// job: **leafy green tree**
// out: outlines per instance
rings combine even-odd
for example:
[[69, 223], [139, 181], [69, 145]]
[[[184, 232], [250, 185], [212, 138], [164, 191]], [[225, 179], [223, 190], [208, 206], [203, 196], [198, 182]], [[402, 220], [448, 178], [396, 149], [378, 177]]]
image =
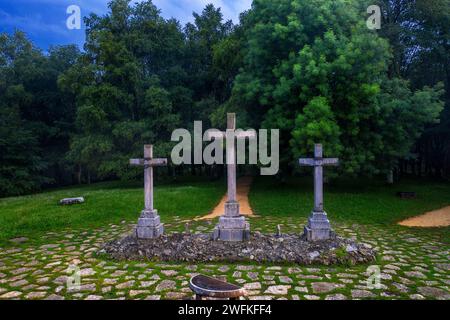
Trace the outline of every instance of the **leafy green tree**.
[[75, 46], [57, 47], [51, 48], [46, 56], [40, 50], [35, 48], [22, 32], [18, 31], [10, 35], [4, 34], [0, 35], [0, 105], [2, 117], [2, 142], [4, 149], [0, 163], [3, 169], [1, 173], [5, 188], [0, 193], [5, 194], [16, 194], [33, 191], [48, 183], [62, 183], [65, 179], [63, 173], [65, 164], [63, 158], [68, 146], [68, 139], [73, 124], [74, 108], [71, 98], [60, 93], [57, 87], [57, 78], [59, 74], [71, 66], [78, 56], [78, 51]]
[[[149, 0], [130, 7], [129, 0], [116, 0], [109, 3], [110, 13], [102, 17], [92, 15], [86, 20], [87, 30], [86, 51], [75, 66], [60, 78], [60, 85], [77, 96], [77, 132], [73, 137], [68, 158], [72, 159], [78, 170], [85, 169], [88, 181], [95, 177], [102, 178], [129, 177], [137, 173], [128, 168], [126, 159], [141, 153], [143, 143], [154, 143], [163, 153], [168, 153], [167, 143], [162, 143], [170, 140], [170, 133], [179, 123], [179, 116], [173, 112], [173, 104], [180, 102], [174, 99], [172, 92], [179, 92], [180, 84], [183, 78], [171, 77], [181, 68], [184, 40], [179, 24], [173, 20], [166, 20], [161, 17], [158, 9]], [[74, 85], [77, 80], [81, 84]]]
[[[244, 66], [235, 81], [232, 100], [237, 108], [242, 107], [251, 117], [252, 125], [281, 129], [280, 148], [286, 151], [281, 159], [285, 169], [287, 164], [307, 152], [314, 140], [324, 143], [325, 154], [342, 158], [341, 172], [348, 174], [377, 174], [388, 170], [382, 160], [388, 158], [390, 163], [408, 154], [411, 142], [403, 136], [388, 135], [389, 128], [393, 127], [400, 132], [407, 132], [416, 138], [423, 130], [425, 124], [435, 121], [442, 105], [435, 101], [436, 95], [409, 91], [407, 83], [400, 81], [394, 82], [403, 89], [395, 90], [393, 94], [408, 93], [401, 98], [421, 105], [412, 107], [404, 104], [392, 104], [388, 107], [380, 105], [379, 101], [389, 86], [384, 85], [387, 80], [389, 62], [391, 57], [388, 42], [366, 27], [365, 5], [354, 2], [323, 0], [304, 1], [266, 0], [255, 0], [246, 20], [248, 28], [245, 36], [248, 44], [244, 50]], [[399, 113], [408, 116], [413, 125], [405, 124], [403, 119], [395, 116]], [[384, 152], [388, 144], [397, 147], [397, 154]], [[429, 111], [429, 118], [417, 113], [419, 108]], [[411, 127], [417, 129], [413, 133]]]

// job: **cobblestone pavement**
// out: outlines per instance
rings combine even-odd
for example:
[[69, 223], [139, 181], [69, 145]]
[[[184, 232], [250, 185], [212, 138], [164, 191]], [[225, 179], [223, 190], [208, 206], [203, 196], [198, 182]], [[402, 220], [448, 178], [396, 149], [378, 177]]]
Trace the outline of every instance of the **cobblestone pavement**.
[[[440, 242], [438, 235], [405, 229], [385, 229], [380, 226], [334, 224], [335, 231], [342, 236], [353, 237], [376, 248], [378, 252], [378, 261], [368, 269], [369, 265], [345, 266], [252, 265], [228, 264], [177, 264], [153, 262], [116, 262], [96, 256], [96, 252], [105, 241], [111, 240], [131, 230], [133, 226], [124, 222], [116, 225], [111, 224], [101, 229], [89, 230], [66, 230], [60, 233], [47, 233], [39, 239], [31, 239], [0, 249], [0, 299], [84, 299], [88, 300], [105, 299], [192, 299], [192, 293], [188, 287], [190, 277], [199, 273], [225, 278], [229, 281], [243, 286], [249, 291], [248, 299], [327, 299], [331, 300], [350, 299], [443, 299], [450, 300], [450, 246]], [[281, 218], [251, 218], [252, 231], [274, 232], [277, 224], [281, 224], [283, 232], [301, 232], [305, 220]], [[185, 225], [181, 217], [166, 219], [166, 229], [170, 232], [185, 230]], [[212, 229], [214, 224], [209, 221], [197, 221], [189, 225], [193, 232], [206, 232]], [[380, 271], [380, 286], [376, 288], [366, 285], [371, 282], [378, 267]], [[74, 266], [79, 268], [80, 286], [70, 286], [76, 279], [73, 275]]]

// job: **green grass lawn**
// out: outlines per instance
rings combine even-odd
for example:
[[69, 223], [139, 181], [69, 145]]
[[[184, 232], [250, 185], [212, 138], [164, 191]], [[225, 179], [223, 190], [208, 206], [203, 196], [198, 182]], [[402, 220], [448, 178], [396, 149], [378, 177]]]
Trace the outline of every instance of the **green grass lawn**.
[[[141, 183], [108, 182], [95, 184], [88, 186], [62, 188], [33, 195], [0, 199], [0, 243], [5, 243], [9, 239], [20, 236], [38, 238], [40, 234], [71, 228], [84, 228], [88, 229], [122, 221], [132, 222], [136, 221], [143, 206], [143, 188]], [[405, 218], [417, 215], [430, 210], [437, 209], [450, 204], [450, 184], [422, 181], [405, 180], [393, 186], [387, 186], [381, 181], [346, 181], [342, 180], [325, 187], [325, 206], [331, 221], [338, 221], [363, 224], [380, 224], [395, 228], [397, 222]], [[313, 204], [312, 177], [293, 178], [283, 184], [276, 182], [270, 177], [257, 177], [250, 191], [250, 202], [257, 215], [264, 216], [271, 215], [281, 217], [285, 216], [305, 218], [310, 214]], [[208, 213], [220, 200], [225, 191], [226, 183], [222, 181], [187, 180], [176, 183], [156, 182], [155, 205], [165, 222], [170, 221], [171, 216], [192, 217]], [[84, 196], [86, 201], [83, 205], [61, 206], [57, 203], [62, 197]], [[403, 200], [395, 196], [396, 191], [415, 191], [418, 195], [417, 199]], [[439, 232], [448, 239], [450, 228], [436, 228], [432, 232]]]
[[[36, 237], [45, 232], [61, 230], [67, 228], [89, 228], [105, 226], [110, 223], [117, 223], [123, 220], [136, 222], [140, 212], [143, 208], [143, 187], [141, 183], [106, 182], [94, 184], [87, 186], [70, 187], [27, 196], [0, 199], [0, 243], [17, 236]], [[225, 191], [225, 183], [221, 181], [184, 181], [177, 183], [155, 183], [155, 205], [163, 220], [173, 216], [182, 216], [191, 217], [208, 213], [220, 200]], [[80, 196], [85, 197], [86, 203], [68, 206], [58, 205], [60, 199], [67, 197], [75, 197]]]
[[[406, 218], [418, 215], [428, 211], [441, 208], [450, 205], [450, 184], [421, 180], [404, 179], [404, 180], [392, 186], [388, 186], [382, 180], [372, 180], [368, 181], [358, 180], [338, 180], [324, 187], [324, 206], [331, 221], [353, 222], [363, 224], [375, 224], [397, 228], [396, 223]], [[313, 180], [310, 176], [301, 178], [292, 178], [283, 183], [275, 181], [268, 177], [260, 177], [255, 180], [249, 195], [250, 203], [257, 215], [266, 216], [270, 215], [279, 216], [295, 216], [307, 218], [313, 207]], [[401, 199], [395, 195], [399, 191], [413, 191], [417, 193], [417, 199]], [[450, 228], [432, 228], [433, 232], [439, 232], [449, 240]], [[418, 231], [428, 229], [417, 228]]]

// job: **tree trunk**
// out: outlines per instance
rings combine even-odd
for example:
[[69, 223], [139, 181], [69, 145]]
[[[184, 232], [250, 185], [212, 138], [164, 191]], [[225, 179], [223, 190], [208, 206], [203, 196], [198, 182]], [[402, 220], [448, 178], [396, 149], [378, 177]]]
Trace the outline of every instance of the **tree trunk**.
[[82, 168], [80, 164], [77, 167], [78, 169], [76, 173], [77, 184], [81, 184]]
[[394, 173], [392, 168], [387, 174], [387, 183], [390, 185], [394, 184]]

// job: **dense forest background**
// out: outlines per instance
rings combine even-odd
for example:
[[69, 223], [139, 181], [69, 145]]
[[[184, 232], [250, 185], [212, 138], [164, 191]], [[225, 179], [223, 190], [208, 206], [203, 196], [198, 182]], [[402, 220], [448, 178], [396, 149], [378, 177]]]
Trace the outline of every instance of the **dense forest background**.
[[[208, 4], [201, 13], [194, 13], [194, 22], [183, 26], [174, 19], [164, 19], [150, 0], [135, 5], [126, 0], [114, 0], [109, 3], [110, 12], [104, 16], [90, 15], [86, 20], [86, 42], [83, 49], [73, 45], [52, 47], [46, 53], [35, 47], [21, 31], [0, 36], [0, 196], [16, 195], [35, 191], [46, 187], [113, 179], [133, 179], [142, 173], [128, 166], [128, 159], [141, 155], [143, 143], [155, 143], [155, 155], [168, 157], [174, 143], [169, 141], [174, 128], [193, 128], [193, 120], [203, 120], [203, 127], [224, 128], [226, 111], [238, 112], [238, 127], [280, 128], [281, 177], [297, 170], [294, 159], [311, 153], [313, 142], [323, 142], [326, 155], [341, 157], [343, 165], [339, 169], [341, 175], [387, 175], [389, 181], [407, 174], [450, 180], [450, 0], [354, 0], [254, 0], [250, 10], [241, 14], [239, 25], [223, 19], [220, 9]], [[382, 10], [381, 30], [370, 30], [365, 23], [369, 15], [366, 11], [370, 4], [379, 4]], [[166, 174], [213, 174], [205, 167], [192, 165], [181, 168], [168, 167]]]

